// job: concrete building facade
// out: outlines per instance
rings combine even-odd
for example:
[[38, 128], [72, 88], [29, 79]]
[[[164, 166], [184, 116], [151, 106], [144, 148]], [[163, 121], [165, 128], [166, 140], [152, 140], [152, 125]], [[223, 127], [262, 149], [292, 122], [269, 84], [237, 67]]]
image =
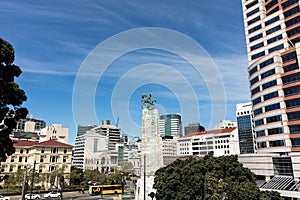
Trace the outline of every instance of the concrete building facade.
[[233, 128], [217, 129], [195, 133], [191, 133], [177, 139], [177, 156], [199, 156], [203, 157], [209, 153], [214, 153], [212, 154], [216, 156], [229, 155], [235, 155], [239, 154], [238, 128]]
[[69, 128], [64, 127], [63, 128], [61, 124], [53, 124], [50, 126], [48, 126], [41, 129], [39, 135], [39, 141], [42, 142], [49, 140], [56, 140], [63, 143], [68, 143], [68, 138]]

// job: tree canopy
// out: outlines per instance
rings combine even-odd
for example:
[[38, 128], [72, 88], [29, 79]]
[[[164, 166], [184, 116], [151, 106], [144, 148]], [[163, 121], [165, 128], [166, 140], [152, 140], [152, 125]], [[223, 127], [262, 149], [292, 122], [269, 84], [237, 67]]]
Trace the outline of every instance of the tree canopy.
[[244, 168], [242, 164], [238, 162], [236, 155], [228, 156], [214, 157], [210, 154], [201, 159], [197, 159], [192, 157], [185, 160], [177, 160], [172, 163], [171, 164], [156, 171], [155, 175], [154, 188], [157, 190], [156, 195], [156, 200], [167, 200], [171, 199], [176, 200], [218, 200], [222, 199], [233, 200], [242, 200], [246, 199], [251, 200], [260, 200], [258, 199], [270, 200], [281, 199], [281, 198], [278, 192], [274, 192], [270, 193], [266, 192], [261, 192], [256, 184], [256, 179], [254, 174], [249, 169]]
[[6, 160], [7, 156], [11, 155], [15, 152], [15, 148], [13, 146], [13, 141], [8, 137], [16, 127], [17, 123], [19, 119], [25, 118], [28, 113], [27, 109], [21, 106], [23, 102], [27, 100], [25, 93], [14, 80], [17, 77], [22, 73], [21, 69], [17, 66], [13, 64], [15, 58], [13, 46], [2, 38], [0, 38], [0, 147], [0, 162]]

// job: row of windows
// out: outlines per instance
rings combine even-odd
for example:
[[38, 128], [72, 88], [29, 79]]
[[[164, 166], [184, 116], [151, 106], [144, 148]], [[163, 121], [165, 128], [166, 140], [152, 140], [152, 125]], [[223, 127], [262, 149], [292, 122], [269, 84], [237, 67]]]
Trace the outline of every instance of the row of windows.
[[299, 2], [299, 0], [290, 0], [288, 1], [287, 1], [283, 3], [282, 2], [282, 6], [284, 9], [294, 4]]
[[[268, 112], [273, 110], [280, 109], [280, 104], [278, 103], [274, 103], [276, 104], [270, 104], [272, 105], [265, 106], [265, 112]], [[255, 116], [262, 113], [262, 108], [259, 108], [253, 111], [254, 116]], [[257, 105], [256, 104], [261, 102], [261, 98], [260, 97], [258, 98], [253, 101], [253, 105]]]
[[[277, 128], [275, 128], [269, 129], [267, 131], [268, 135], [280, 134], [283, 133], [283, 128], [281, 127]], [[264, 130], [260, 130], [262, 131], [257, 131], [256, 133], [257, 137], [259, 137], [266, 136], [266, 135]]]
[[285, 21], [286, 27], [287, 28], [294, 25], [295, 24], [299, 23], [300, 21], [300, 16], [296, 17], [286, 22]]
[[287, 108], [291, 108], [300, 107], [300, 99], [298, 98], [296, 99], [294, 99], [285, 101], [286, 105]]
[[[286, 146], [285, 143], [285, 141], [283, 140], [279, 140], [275, 141], [269, 141], [269, 147], [275, 147]], [[266, 142], [258, 142], [257, 145], [258, 148], [265, 148], [267, 147]]]
[[298, 57], [297, 56], [296, 52], [293, 52], [282, 56], [283, 63], [290, 62], [288, 61], [294, 60]]
[[290, 133], [295, 134], [293, 133], [300, 134], [300, 125], [291, 125], [290, 127], [289, 125]]
[[299, 12], [300, 10], [299, 6], [296, 7], [291, 9], [284, 13], [284, 17], [287, 18]]
[[292, 71], [296, 69], [299, 69], [298, 63], [294, 63], [296, 64], [292, 64], [284, 67], [284, 72], [287, 72]]
[[270, 3], [265, 6], [266, 10], [267, 11], [271, 8], [276, 4], [278, 3], [278, 0], [272, 0]]
[[[267, 117], [266, 120], [267, 123], [271, 123], [281, 121], [281, 115], [277, 115], [275, 116]], [[257, 126], [264, 124], [264, 123], [263, 119], [258, 119], [260, 120], [257, 120], [254, 122], [256, 127]]]
[[249, 73], [250, 76], [256, 72], [257, 70], [257, 66], [256, 66], [250, 70]]
[[293, 87], [292, 87], [284, 89], [284, 94], [285, 96], [289, 96], [293, 95], [300, 94], [300, 86], [295, 86]]
[[253, 102], [253, 106], [261, 102], [261, 97], [259, 97], [255, 99], [251, 102]]
[[288, 115], [288, 120], [291, 121], [300, 120], [300, 111], [295, 112], [290, 113], [286, 114]]
[[262, 113], [262, 108], [259, 108], [253, 111], [254, 116], [255, 116]]
[[288, 84], [299, 81], [300, 79], [300, 73], [295, 73], [297, 74], [293, 74], [283, 77], [282, 78], [283, 84]]
[[250, 84], [251, 86], [257, 82], [259, 81], [259, 79], [257, 75], [256, 77], [251, 80], [250, 79]]
[[290, 37], [294, 35], [299, 34], [300, 30], [300, 27], [297, 27], [289, 31], [287, 31], [287, 36]]

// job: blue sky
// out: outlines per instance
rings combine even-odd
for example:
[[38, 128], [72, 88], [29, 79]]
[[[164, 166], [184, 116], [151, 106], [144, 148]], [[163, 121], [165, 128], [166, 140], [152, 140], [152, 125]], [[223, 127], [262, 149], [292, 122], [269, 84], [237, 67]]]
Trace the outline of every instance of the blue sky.
[[[225, 118], [235, 120], [235, 104], [243, 102], [248, 102], [250, 97], [247, 70], [247, 58], [241, 4], [240, 0], [180, 1], [124, 1], [106, 0], [96, 1], [89, 0], [81, 1], [76, 0], [70, 1], [0, 1], [0, 36], [9, 42], [14, 46], [16, 54], [15, 64], [19, 65], [24, 73], [16, 80], [26, 92], [28, 99], [24, 104], [35, 118], [46, 120], [47, 124], [60, 123], [64, 126], [70, 128], [69, 137], [69, 143], [73, 144], [78, 122], [83, 125], [99, 123], [103, 120], [110, 119], [114, 124], [119, 116], [119, 126], [127, 134], [131, 136], [141, 136], [139, 129], [141, 122], [141, 94], [152, 92], [153, 96], [157, 101], [157, 106], [161, 114], [168, 113], [182, 113], [183, 126], [196, 120], [208, 129], [213, 128], [215, 124], [211, 121], [212, 94], [216, 92], [213, 85], [208, 86], [207, 78], [196, 72], [189, 62], [173, 52], [168, 52], [164, 48], [158, 49], [146, 48], [128, 52], [120, 57], [115, 58], [101, 75], [94, 73], [93, 69], [102, 68], [101, 64], [112, 52], [120, 49], [121, 44], [116, 44], [104, 54], [98, 55], [98, 60], [89, 68], [98, 81], [95, 86], [93, 100], [85, 99], [85, 92], [92, 90], [90, 87], [80, 92], [81, 103], [79, 108], [74, 103], [77, 97], [74, 93], [74, 85], [85, 63], [89, 62], [89, 57], [104, 43], [129, 31], [149, 27], [162, 28], [168, 31], [174, 31], [197, 42], [204, 50], [202, 55], [192, 54], [193, 58], [204, 55], [210, 57], [224, 88], [225, 111]], [[90, 116], [85, 109], [92, 106], [94, 109]], [[177, 41], [173, 40], [177, 46], [184, 46], [185, 42]], [[201, 66], [206, 69], [211, 69], [204, 60]], [[77, 115], [81, 118], [74, 121], [74, 108]], [[86, 76], [85, 83], [95, 79]], [[213, 119], [213, 122], [223, 120], [220, 113], [220, 119]], [[134, 38], [126, 42], [136, 43]]]

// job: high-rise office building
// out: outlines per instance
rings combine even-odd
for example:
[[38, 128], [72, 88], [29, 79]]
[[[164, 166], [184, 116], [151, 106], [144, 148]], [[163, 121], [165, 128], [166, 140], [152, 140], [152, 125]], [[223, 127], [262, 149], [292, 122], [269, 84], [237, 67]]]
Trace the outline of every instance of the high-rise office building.
[[167, 114], [165, 115], [160, 115], [159, 122], [159, 130], [161, 137], [169, 137], [178, 136], [182, 136], [182, 126], [181, 115], [179, 114]]
[[42, 128], [46, 127], [46, 122], [43, 120], [33, 118], [33, 116], [31, 115], [26, 115], [28, 116], [24, 119], [22, 119], [18, 120], [15, 132], [39, 132]]
[[252, 103], [250, 102], [248, 103], [241, 103], [236, 105], [236, 113], [238, 130], [239, 146], [240, 150], [240, 154], [254, 153], [255, 152], [254, 141], [254, 135], [252, 121]]
[[300, 146], [300, 73], [299, 69], [300, 41], [300, 13], [299, 0], [242, 0], [247, 49], [249, 65], [248, 68], [251, 94], [251, 98], [253, 105], [253, 118], [255, 127], [257, 150], [258, 153], [277, 153], [288, 156], [290, 152], [300, 152]]

